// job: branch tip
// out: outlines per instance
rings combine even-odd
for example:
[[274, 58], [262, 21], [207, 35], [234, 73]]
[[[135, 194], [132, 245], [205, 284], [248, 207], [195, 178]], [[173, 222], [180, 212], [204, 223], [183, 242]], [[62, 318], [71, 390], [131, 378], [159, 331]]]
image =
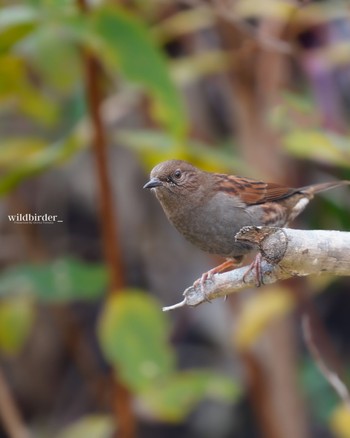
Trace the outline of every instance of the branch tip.
[[162, 308], [163, 313], [164, 312], [167, 312], [178, 308], [183, 307], [187, 304], [186, 299], [186, 297], [184, 300], [180, 302], [170, 306], [166, 306]]

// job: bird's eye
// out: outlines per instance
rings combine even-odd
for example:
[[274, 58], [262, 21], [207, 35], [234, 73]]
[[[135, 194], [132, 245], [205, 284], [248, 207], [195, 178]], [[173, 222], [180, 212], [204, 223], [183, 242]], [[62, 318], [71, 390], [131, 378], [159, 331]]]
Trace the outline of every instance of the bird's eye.
[[181, 176], [182, 175], [180, 170], [179, 169], [175, 171], [174, 174], [175, 178], [179, 179]]

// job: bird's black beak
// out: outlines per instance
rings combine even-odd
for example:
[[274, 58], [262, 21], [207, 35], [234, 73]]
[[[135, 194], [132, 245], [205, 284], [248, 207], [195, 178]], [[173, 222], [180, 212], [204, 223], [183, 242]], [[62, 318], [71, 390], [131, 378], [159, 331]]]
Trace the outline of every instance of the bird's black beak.
[[158, 178], [154, 177], [156, 178], [153, 178], [144, 185], [143, 188], [151, 189], [152, 188], [158, 187], [163, 185], [162, 181]]

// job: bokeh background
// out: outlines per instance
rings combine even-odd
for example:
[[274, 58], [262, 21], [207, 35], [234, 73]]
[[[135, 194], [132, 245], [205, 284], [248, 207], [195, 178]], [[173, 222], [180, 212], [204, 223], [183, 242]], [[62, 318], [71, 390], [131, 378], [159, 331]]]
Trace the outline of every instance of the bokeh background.
[[[335, 179], [350, 179], [350, 10], [348, 1], [246, 0], [2, 0], [0, 14], [0, 436], [14, 438], [200, 437], [279, 438], [350, 438], [350, 413], [321, 373], [303, 338], [301, 319], [306, 313], [312, 324], [317, 348], [326, 364], [346, 381], [349, 373], [350, 302], [348, 278], [301, 278], [250, 291], [192, 309], [180, 309], [165, 315], [160, 307], [180, 302], [183, 290], [206, 270], [221, 262], [189, 245], [167, 221], [153, 194], [142, 189], [154, 164], [170, 158], [185, 159], [206, 170], [226, 172], [297, 186]], [[317, 197], [294, 225], [299, 227], [349, 230], [349, 188], [333, 190]], [[56, 214], [61, 223], [13, 223], [8, 216], [18, 214]]]

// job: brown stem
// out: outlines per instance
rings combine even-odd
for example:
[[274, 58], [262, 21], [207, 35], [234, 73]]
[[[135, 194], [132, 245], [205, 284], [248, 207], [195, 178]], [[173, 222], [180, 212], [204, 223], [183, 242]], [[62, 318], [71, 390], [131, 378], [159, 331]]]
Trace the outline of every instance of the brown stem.
[[0, 417], [5, 430], [9, 438], [30, 438], [30, 433], [23, 421], [17, 407], [2, 371], [0, 368]]
[[[101, 75], [101, 69], [98, 60], [90, 53], [86, 51], [83, 54], [86, 85], [86, 92], [93, 133], [92, 144], [95, 156], [100, 193], [100, 205], [101, 227], [105, 257], [110, 277], [110, 293], [118, 294], [125, 285], [124, 270], [120, 248], [117, 241], [116, 224], [116, 218], [114, 214], [111, 187], [109, 179], [107, 164], [107, 141], [100, 110], [102, 99], [102, 95], [100, 87]], [[127, 388], [114, 376], [114, 388], [113, 411], [118, 422], [118, 438], [130, 438], [134, 437], [136, 428], [135, 421], [131, 406], [131, 396]], [[88, 6], [86, 0], [77, 0], [80, 10], [86, 13], [88, 12]]]
[[253, 354], [248, 351], [241, 353], [240, 357], [244, 366], [246, 374], [248, 389], [248, 395], [258, 420], [262, 436], [268, 438], [280, 438], [277, 422], [273, 420], [275, 414], [273, 404], [271, 398], [269, 395], [270, 390], [268, 380], [267, 370], [265, 370], [260, 360]]
[[86, 338], [87, 337], [83, 329], [71, 307], [66, 305], [56, 305], [49, 309], [58, 326], [58, 328], [63, 337], [64, 343], [66, 348], [85, 383], [89, 395], [99, 404], [103, 409], [109, 401], [112, 394], [110, 386], [110, 379], [101, 373], [101, 368], [99, 367], [98, 360]]
[[100, 105], [102, 100], [99, 88], [99, 82], [101, 78], [98, 60], [89, 54], [85, 54], [86, 88], [90, 115], [93, 127], [93, 133], [92, 144], [95, 156], [97, 168], [97, 173], [100, 191], [100, 209], [102, 234], [105, 256], [109, 270], [112, 293], [117, 293], [125, 286], [124, 271], [123, 263], [120, 248], [117, 241], [117, 235], [115, 226], [117, 221], [113, 209], [113, 201], [107, 166], [107, 141], [100, 113]]
[[[235, 116], [235, 132], [238, 143], [242, 148], [241, 152], [250, 168], [256, 168], [258, 162], [261, 176], [266, 175], [282, 182], [289, 174], [292, 167], [280, 150], [278, 137], [267, 121], [266, 116], [278, 101], [283, 84], [288, 81], [286, 59], [284, 54], [263, 50], [262, 45], [251, 39], [247, 40], [236, 28], [228, 24], [226, 20], [221, 20], [218, 29], [226, 48], [235, 54], [235, 61], [229, 76], [232, 93], [233, 112]], [[257, 384], [252, 384], [250, 394], [264, 437], [306, 437], [308, 432], [304, 415], [303, 402], [295, 382], [296, 377], [296, 356], [297, 352], [292, 319], [287, 318], [278, 322], [267, 332], [263, 342], [251, 354], [255, 362], [253, 370], [256, 374], [261, 367], [268, 378], [264, 391], [260, 391]], [[265, 41], [279, 41], [283, 36], [287, 23], [277, 23], [267, 18], [259, 21], [260, 35], [256, 34], [261, 42], [261, 35]], [[272, 409], [267, 408], [271, 403]]]

